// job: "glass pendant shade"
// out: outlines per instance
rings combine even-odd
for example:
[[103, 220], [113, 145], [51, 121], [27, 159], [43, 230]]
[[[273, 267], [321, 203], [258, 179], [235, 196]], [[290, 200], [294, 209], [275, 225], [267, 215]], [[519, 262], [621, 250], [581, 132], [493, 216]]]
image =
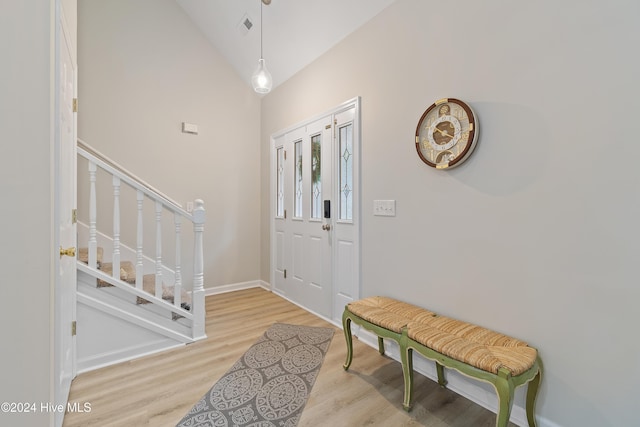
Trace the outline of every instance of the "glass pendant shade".
[[252, 85], [255, 91], [259, 93], [267, 93], [271, 91], [272, 85], [272, 77], [266, 67], [265, 61], [262, 57], [259, 60], [258, 66], [252, 76]]

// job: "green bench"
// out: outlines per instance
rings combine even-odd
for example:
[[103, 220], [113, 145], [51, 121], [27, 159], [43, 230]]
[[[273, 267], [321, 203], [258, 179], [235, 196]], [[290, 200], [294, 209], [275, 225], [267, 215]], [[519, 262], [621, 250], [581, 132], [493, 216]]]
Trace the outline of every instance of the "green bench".
[[384, 338], [392, 339], [399, 344], [404, 381], [404, 409], [410, 411], [412, 402], [413, 364], [413, 350], [426, 358], [435, 361], [438, 381], [442, 388], [446, 386], [444, 367], [454, 369], [465, 375], [491, 384], [495, 387], [498, 397], [497, 427], [506, 427], [509, 421], [515, 388], [529, 383], [526, 398], [526, 411], [529, 427], [536, 427], [534, 408], [541, 377], [542, 365], [537, 350], [524, 342], [473, 324], [452, 319], [413, 305], [385, 297], [376, 296], [349, 303], [345, 308], [342, 319], [347, 348], [347, 358], [343, 368], [347, 370], [352, 363], [353, 351], [351, 321], [378, 335], [379, 354], [384, 354]]

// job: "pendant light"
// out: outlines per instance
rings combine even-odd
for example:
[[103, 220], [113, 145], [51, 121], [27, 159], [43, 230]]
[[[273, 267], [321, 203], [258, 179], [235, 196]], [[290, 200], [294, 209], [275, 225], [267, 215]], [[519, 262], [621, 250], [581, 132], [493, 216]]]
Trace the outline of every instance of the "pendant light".
[[262, 8], [263, 2], [268, 5], [272, 0], [261, 0], [260, 9], [260, 57], [258, 66], [252, 76], [251, 80], [253, 88], [256, 92], [264, 94], [270, 92], [272, 85], [272, 79], [271, 75], [267, 69], [263, 58], [262, 37]]

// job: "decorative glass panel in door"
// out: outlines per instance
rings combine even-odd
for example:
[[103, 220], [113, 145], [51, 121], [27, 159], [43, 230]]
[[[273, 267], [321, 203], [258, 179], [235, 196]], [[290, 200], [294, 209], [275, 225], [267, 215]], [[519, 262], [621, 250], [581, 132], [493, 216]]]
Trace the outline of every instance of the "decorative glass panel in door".
[[321, 163], [322, 151], [321, 134], [318, 134], [311, 137], [311, 214], [311, 218], [318, 219], [322, 218], [322, 182]]
[[295, 190], [294, 201], [294, 217], [299, 218], [303, 216], [302, 208], [303, 190], [303, 168], [302, 145], [302, 141], [296, 141], [294, 144], [294, 156], [295, 160], [294, 185]]
[[339, 179], [340, 204], [339, 217], [342, 220], [352, 220], [353, 216], [353, 127], [352, 122], [338, 128], [338, 141], [340, 157], [339, 162], [340, 166]]
[[284, 151], [283, 147], [278, 147], [276, 157], [276, 217], [284, 217]]

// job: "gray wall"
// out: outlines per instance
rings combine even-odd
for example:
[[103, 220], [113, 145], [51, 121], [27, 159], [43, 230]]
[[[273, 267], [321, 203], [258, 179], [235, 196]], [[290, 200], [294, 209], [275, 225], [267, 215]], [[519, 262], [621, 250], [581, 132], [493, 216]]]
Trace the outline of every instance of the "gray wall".
[[38, 402], [37, 413], [28, 415], [0, 413], [0, 424], [16, 426], [48, 425], [48, 414], [39, 412], [39, 402], [53, 401], [50, 391], [53, 368], [50, 360], [52, 353], [51, 334], [53, 294], [53, 210], [52, 165], [53, 135], [50, 126], [53, 112], [51, 96], [53, 69], [51, 63], [51, 23], [53, 19], [49, 0], [25, 2], [0, 2], [0, 50], [3, 56], [0, 71], [0, 190], [3, 202], [0, 211], [0, 232], [2, 239], [0, 250], [2, 281], [0, 288], [0, 324], [3, 343], [0, 353], [0, 402]]
[[[435, 3], [418, 0], [400, 0], [262, 100], [262, 279], [269, 279], [269, 135], [357, 96], [362, 96], [362, 296], [385, 294], [519, 337], [538, 347], [546, 368], [537, 413], [546, 419], [545, 425], [611, 427], [637, 425], [636, 388], [640, 381], [639, 346], [636, 329], [639, 322], [637, 272], [640, 202], [638, 195], [640, 144], [636, 142], [640, 65], [638, 54], [640, 4], [629, 0], [606, 2], [551, 1], [521, 2], [498, 0]], [[471, 103], [480, 121], [480, 141], [475, 153], [463, 166], [449, 171], [437, 171], [422, 163], [415, 152], [414, 135], [419, 117], [430, 104], [442, 97], [456, 97]], [[374, 199], [397, 199], [397, 217], [373, 217]]]
[[[260, 159], [259, 144], [260, 102], [248, 85], [240, 79], [220, 54], [205, 38], [174, 0], [84, 0], [79, 3], [78, 19], [79, 37], [79, 137], [172, 198], [182, 203], [202, 197], [207, 213], [204, 242], [205, 252], [205, 288], [259, 279], [260, 258], [259, 177]], [[98, 228], [107, 233], [111, 232], [112, 190], [99, 193]], [[129, 245], [135, 246], [135, 205], [121, 203], [123, 236], [129, 231]], [[79, 162], [79, 201], [86, 200], [86, 169]], [[155, 235], [149, 226], [145, 241], [145, 254], [155, 255]], [[181, 133], [182, 121], [198, 124], [198, 136]], [[169, 238], [163, 245], [163, 254], [171, 261], [174, 252]], [[88, 218], [88, 206], [79, 205], [79, 218], [86, 222]], [[186, 225], [183, 232], [185, 251], [191, 250]]]

